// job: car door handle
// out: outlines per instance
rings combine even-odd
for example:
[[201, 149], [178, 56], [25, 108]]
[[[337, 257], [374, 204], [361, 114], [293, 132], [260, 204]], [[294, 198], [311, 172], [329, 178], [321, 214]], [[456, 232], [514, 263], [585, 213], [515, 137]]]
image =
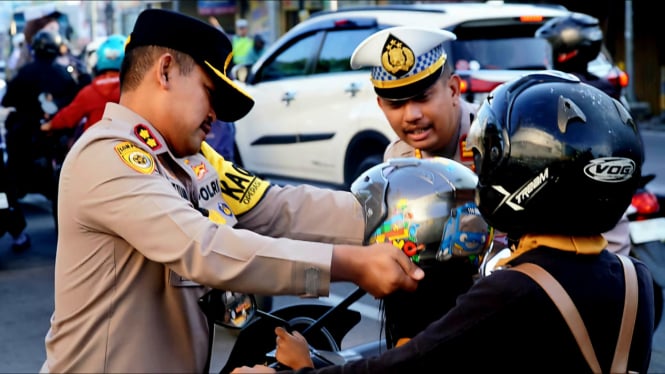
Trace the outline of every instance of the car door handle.
[[295, 93], [291, 91], [286, 91], [288, 92], [285, 92], [281, 99], [281, 101], [286, 102], [286, 105], [289, 106], [290, 102], [295, 99]]
[[345, 90], [346, 93], [350, 93], [351, 95], [351, 97], [355, 97], [357, 92], [360, 91], [360, 85], [355, 82], [352, 82]]

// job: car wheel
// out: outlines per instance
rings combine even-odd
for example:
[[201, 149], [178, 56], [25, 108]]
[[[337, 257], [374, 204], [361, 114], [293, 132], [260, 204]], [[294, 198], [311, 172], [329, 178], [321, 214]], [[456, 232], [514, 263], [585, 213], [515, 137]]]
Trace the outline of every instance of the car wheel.
[[350, 181], [349, 185], [354, 181], [365, 171], [374, 166], [383, 162], [382, 155], [378, 155], [369, 155], [364, 158], [358, 165], [355, 170]]

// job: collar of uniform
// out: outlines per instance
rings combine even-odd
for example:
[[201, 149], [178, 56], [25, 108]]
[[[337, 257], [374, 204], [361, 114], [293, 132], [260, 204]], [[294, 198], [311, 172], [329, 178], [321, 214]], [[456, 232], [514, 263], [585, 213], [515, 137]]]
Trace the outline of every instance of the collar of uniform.
[[520, 238], [517, 248], [514, 247], [510, 256], [497, 262], [497, 267], [504, 266], [516, 258], [527, 252], [539, 247], [547, 247], [563, 251], [573, 252], [579, 254], [591, 255], [598, 254], [607, 247], [608, 243], [606, 239], [601, 235], [587, 236], [542, 235], [526, 234]]

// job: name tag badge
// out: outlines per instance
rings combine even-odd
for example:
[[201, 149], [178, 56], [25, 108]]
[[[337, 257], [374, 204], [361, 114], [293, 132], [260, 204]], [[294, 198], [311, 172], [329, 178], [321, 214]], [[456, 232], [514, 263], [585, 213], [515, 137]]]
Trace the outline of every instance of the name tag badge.
[[181, 276], [172, 270], [169, 270], [170, 274], [169, 275], [169, 282], [172, 287], [203, 287], [203, 286], [195, 282], [185, 278]]

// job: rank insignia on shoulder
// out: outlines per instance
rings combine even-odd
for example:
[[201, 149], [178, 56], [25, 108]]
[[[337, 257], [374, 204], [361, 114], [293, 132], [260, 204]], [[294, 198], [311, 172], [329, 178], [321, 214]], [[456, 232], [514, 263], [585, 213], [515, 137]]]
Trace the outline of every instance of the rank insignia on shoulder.
[[125, 163], [133, 169], [144, 174], [152, 174], [155, 168], [155, 163], [152, 157], [149, 153], [130, 142], [126, 141], [115, 146], [115, 151]]
[[135, 135], [145, 144], [153, 150], [157, 150], [161, 147], [161, 143], [157, 139], [152, 133], [150, 129], [146, 125], [142, 124], [135, 125], [134, 131]]

